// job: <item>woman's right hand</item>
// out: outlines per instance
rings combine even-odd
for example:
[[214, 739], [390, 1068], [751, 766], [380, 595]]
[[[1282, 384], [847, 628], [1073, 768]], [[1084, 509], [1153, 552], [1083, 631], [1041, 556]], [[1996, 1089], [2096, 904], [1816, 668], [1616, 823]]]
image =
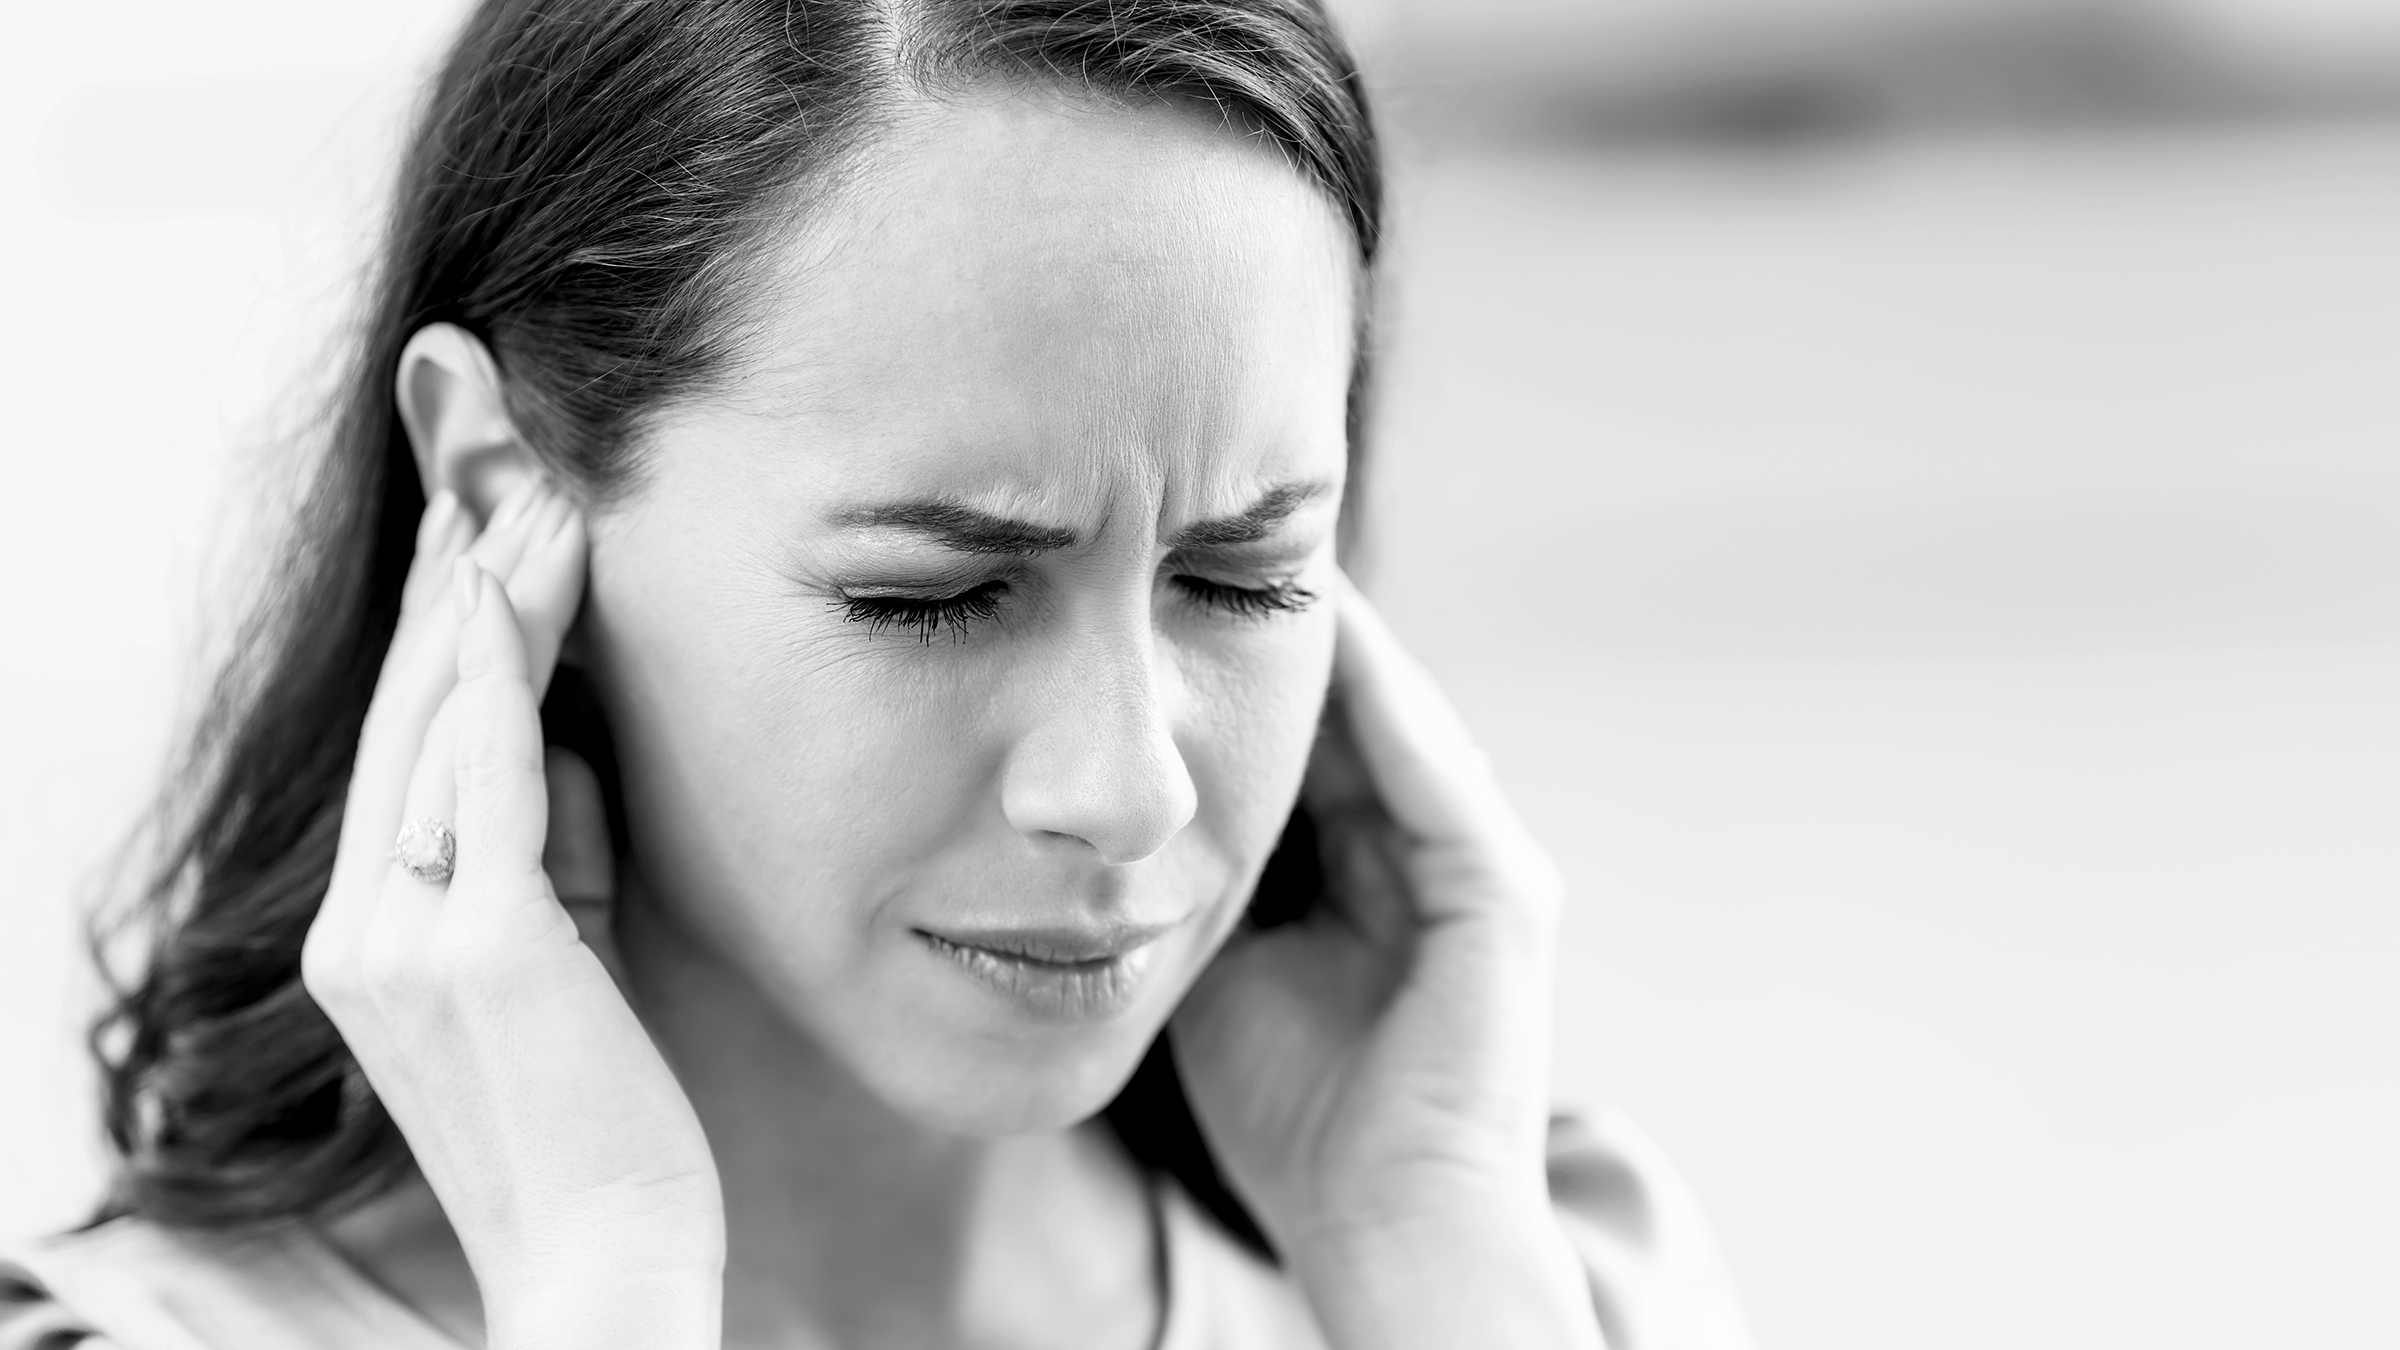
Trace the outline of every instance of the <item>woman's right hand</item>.
[[[691, 1105], [593, 948], [582, 941], [543, 867], [549, 811], [537, 705], [583, 589], [586, 537], [580, 511], [558, 491], [534, 484], [503, 502], [481, 534], [452, 494], [439, 494], [424, 516], [395, 634], [361, 733], [330, 887], [303, 949], [304, 984], [339, 1029], [456, 1230], [483, 1294], [488, 1344], [500, 1350], [545, 1346], [716, 1347], [725, 1239], [721, 1190], [707, 1143]], [[419, 880], [394, 860], [394, 843], [405, 821], [440, 820], [456, 832], [455, 872], [446, 885]]]

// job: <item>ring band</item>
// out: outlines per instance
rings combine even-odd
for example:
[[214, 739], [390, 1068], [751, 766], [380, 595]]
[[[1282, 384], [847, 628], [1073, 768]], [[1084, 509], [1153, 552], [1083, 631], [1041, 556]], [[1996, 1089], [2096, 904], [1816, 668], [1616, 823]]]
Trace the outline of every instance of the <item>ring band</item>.
[[393, 847], [393, 859], [416, 880], [438, 885], [446, 884], [453, 876], [456, 852], [455, 834], [450, 826], [438, 820], [421, 819], [410, 821], [403, 826]]

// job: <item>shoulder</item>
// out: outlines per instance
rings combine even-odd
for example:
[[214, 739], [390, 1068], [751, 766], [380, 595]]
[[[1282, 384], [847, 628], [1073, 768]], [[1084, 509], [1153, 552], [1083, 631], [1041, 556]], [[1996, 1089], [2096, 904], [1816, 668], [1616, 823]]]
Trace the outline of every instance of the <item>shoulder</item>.
[[1547, 1163], [1550, 1192], [1559, 1221], [1582, 1260], [1609, 1345], [1616, 1350], [1754, 1350], [1754, 1343], [1727, 1269], [1697, 1199], [1658, 1146], [1619, 1110], [1592, 1110], [1554, 1115], [1550, 1128]]
[[138, 1219], [120, 1219], [85, 1231], [34, 1241], [0, 1253], [0, 1350], [319, 1350], [328, 1344], [371, 1350], [459, 1350], [304, 1230], [245, 1236], [183, 1233]]

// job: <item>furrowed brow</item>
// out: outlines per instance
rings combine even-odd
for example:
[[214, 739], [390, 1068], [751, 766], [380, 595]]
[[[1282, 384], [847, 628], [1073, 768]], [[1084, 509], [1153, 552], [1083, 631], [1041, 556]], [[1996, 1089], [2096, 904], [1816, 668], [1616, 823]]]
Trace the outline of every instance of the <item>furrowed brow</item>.
[[1074, 531], [996, 515], [958, 504], [935, 500], [852, 508], [834, 514], [833, 524], [851, 529], [897, 529], [921, 535], [953, 551], [982, 554], [1030, 554], [1070, 548], [1078, 541]]
[[1246, 509], [1232, 516], [1196, 522], [1177, 532], [1172, 541], [1173, 548], [1202, 550], [1237, 546], [1262, 541], [1300, 508], [1330, 491], [1329, 485], [1319, 482], [1277, 484]]

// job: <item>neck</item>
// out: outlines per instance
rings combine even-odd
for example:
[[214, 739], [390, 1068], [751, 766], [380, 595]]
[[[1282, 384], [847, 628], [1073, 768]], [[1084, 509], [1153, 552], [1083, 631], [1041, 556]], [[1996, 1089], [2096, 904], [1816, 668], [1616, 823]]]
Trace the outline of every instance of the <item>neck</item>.
[[1160, 1312], [1148, 1199], [1130, 1164], [1098, 1127], [999, 1139], [970, 1138], [928, 1129], [892, 1111], [730, 962], [675, 920], [630, 873], [620, 894], [618, 928], [629, 996], [680, 1079], [707, 1132], [725, 1196], [728, 1231], [725, 1344], [861, 1346], [1056, 1343], [1068, 1327], [1086, 1344], [1144, 1345]]

